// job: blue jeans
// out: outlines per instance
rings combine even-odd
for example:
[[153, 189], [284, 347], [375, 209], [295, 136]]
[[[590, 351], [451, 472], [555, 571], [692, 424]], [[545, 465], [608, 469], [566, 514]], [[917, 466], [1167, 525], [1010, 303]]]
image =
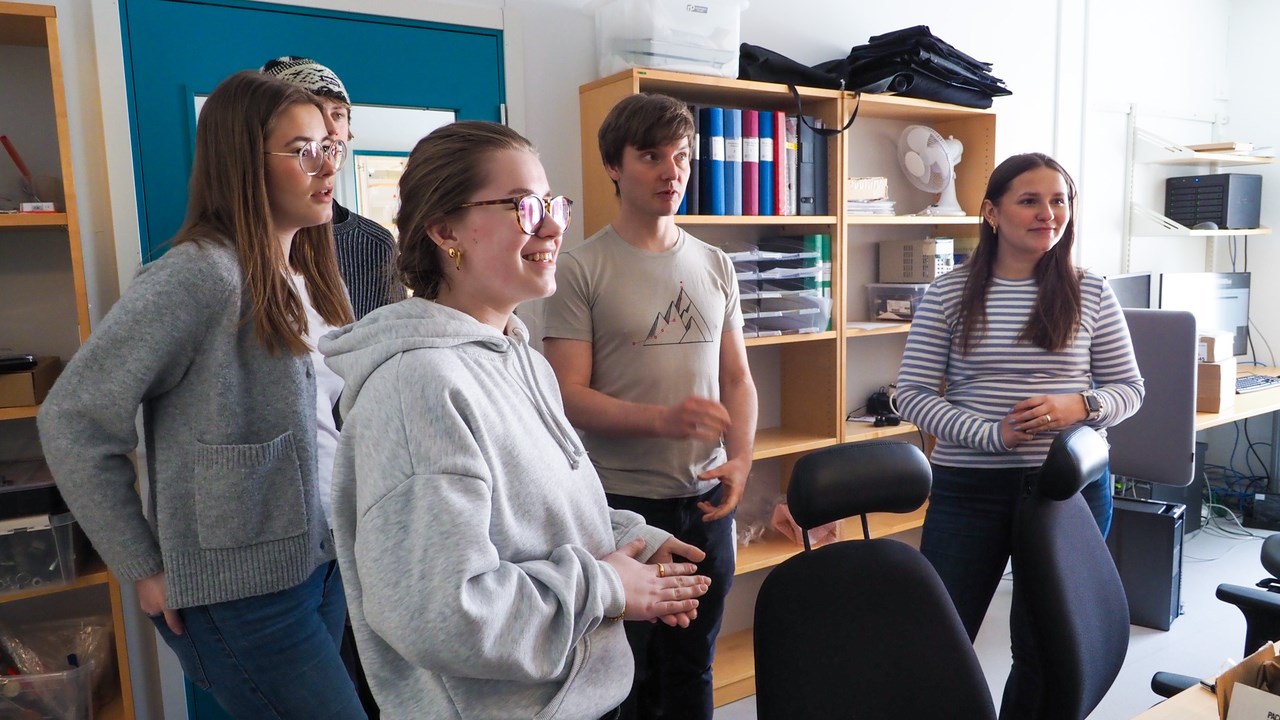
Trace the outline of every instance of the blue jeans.
[[265, 595], [179, 610], [186, 632], [174, 636], [161, 616], [151, 618], [160, 634], [177, 655], [185, 673], [195, 685], [209, 691], [227, 712], [238, 719], [300, 719], [325, 718], [363, 720], [366, 716], [338, 653], [347, 608], [336, 561], [320, 565], [307, 580], [293, 588]]
[[[943, 581], [971, 640], [975, 639], [1010, 557], [1014, 516], [1021, 493], [1035, 468], [979, 469], [934, 465], [932, 492], [922, 532], [921, 550]], [[1001, 718], [1035, 717], [1041, 677], [1029, 621], [1015, 575], [1010, 622], [1013, 663], [1001, 706]], [[1110, 529], [1112, 508], [1111, 477], [1109, 471], [1080, 491], [1090, 507], [1104, 537]]]
[[732, 522], [735, 513], [709, 523], [702, 520], [703, 513], [696, 505], [703, 500], [718, 505], [723, 493], [723, 486], [718, 485], [700, 497], [656, 500], [611, 494], [607, 496], [610, 508], [634, 511], [643, 516], [648, 524], [670, 532], [677, 538], [703, 550], [707, 557], [698, 564], [698, 573], [712, 579], [709, 591], [699, 599], [698, 616], [688, 628], [670, 627], [660, 622], [625, 622], [625, 629], [635, 662], [635, 677], [631, 693], [620, 709], [622, 720], [644, 720], [660, 717], [666, 720], [692, 719], [711, 720], [714, 708], [712, 673], [715, 641], [721, 625], [725, 600], [733, 581], [735, 569], [735, 552]]

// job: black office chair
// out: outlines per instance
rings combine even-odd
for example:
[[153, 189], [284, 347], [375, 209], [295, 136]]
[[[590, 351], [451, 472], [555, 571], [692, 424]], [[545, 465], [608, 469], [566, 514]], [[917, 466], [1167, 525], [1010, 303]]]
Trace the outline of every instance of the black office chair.
[[1026, 601], [1041, 665], [1043, 682], [1040, 712], [1035, 716], [1043, 720], [1082, 720], [1098, 705], [1118, 675], [1126, 654], [1129, 638], [1128, 604], [1119, 574], [1090, 510], [1079, 491], [1102, 473], [1108, 462], [1108, 445], [1095, 431], [1082, 425], [1062, 430], [1052, 444], [1035, 485], [1036, 492], [1024, 496], [1017, 511], [1014, 529], [1013, 574]]
[[1254, 587], [1220, 584], [1215, 593], [1219, 599], [1237, 606], [1246, 619], [1246, 632], [1243, 657], [1247, 657], [1270, 641], [1280, 640], [1280, 579], [1280, 535], [1270, 535], [1263, 543], [1260, 553], [1261, 565], [1271, 575], [1258, 582]]
[[[1271, 575], [1261, 580], [1253, 587], [1221, 583], [1216, 590], [1216, 598], [1234, 605], [1243, 613], [1246, 623], [1246, 631], [1242, 657], [1247, 657], [1270, 641], [1280, 640], [1280, 578], [1280, 540], [1280, 533], [1268, 537], [1263, 542], [1260, 553], [1261, 565]], [[1198, 683], [1200, 678], [1169, 672], [1158, 672], [1153, 675], [1151, 687], [1156, 694], [1168, 698]]]
[[[991, 696], [971, 643], [940, 579], [928, 561], [914, 548], [893, 539], [841, 541], [793, 556], [772, 570], [761, 586], [756, 602], [754, 635], [757, 715], [761, 720], [825, 719], [855, 717], [864, 720], [940, 717], [980, 720], [996, 718]], [[910, 443], [881, 441], [846, 444], [810, 453], [798, 459], [791, 476], [787, 499], [793, 519], [804, 531], [837, 520], [873, 512], [907, 512], [918, 508], [930, 494], [931, 470], [922, 452]]]

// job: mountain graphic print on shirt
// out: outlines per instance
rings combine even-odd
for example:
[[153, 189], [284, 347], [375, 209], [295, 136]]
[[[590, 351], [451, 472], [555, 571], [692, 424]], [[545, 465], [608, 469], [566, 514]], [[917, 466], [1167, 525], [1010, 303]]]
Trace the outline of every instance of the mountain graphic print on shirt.
[[703, 315], [687, 293], [682, 283], [675, 299], [669, 302], [664, 310], [656, 314], [653, 323], [643, 345], [661, 345], [712, 342], [714, 338]]

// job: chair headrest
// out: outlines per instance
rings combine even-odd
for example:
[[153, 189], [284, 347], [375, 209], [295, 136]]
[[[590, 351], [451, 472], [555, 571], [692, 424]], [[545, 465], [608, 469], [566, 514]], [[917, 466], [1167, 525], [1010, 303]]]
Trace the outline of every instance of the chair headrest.
[[1074, 425], [1060, 431], [1053, 441], [1041, 469], [1038, 487], [1041, 496], [1053, 500], [1064, 500], [1079, 492], [1084, 486], [1098, 478], [1109, 464], [1109, 447], [1100, 435], [1090, 427], [1082, 425]]
[[806, 530], [834, 521], [871, 512], [909, 512], [919, 507], [928, 497], [931, 484], [931, 471], [928, 461], [918, 447], [902, 441], [872, 441], [844, 444], [808, 453], [797, 460], [792, 472], [787, 494], [790, 512], [797, 525]]
[[1280, 534], [1275, 534], [1267, 537], [1263, 543], [1261, 551], [1261, 562], [1265, 570], [1274, 578], [1280, 578]]

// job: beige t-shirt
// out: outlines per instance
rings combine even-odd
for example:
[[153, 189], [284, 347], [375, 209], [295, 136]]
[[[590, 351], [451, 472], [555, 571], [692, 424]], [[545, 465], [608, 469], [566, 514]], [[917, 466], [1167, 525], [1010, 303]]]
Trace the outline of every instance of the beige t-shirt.
[[[561, 254], [558, 261], [556, 294], [546, 303], [544, 336], [592, 342], [592, 388], [612, 397], [633, 402], [672, 405], [692, 395], [719, 400], [719, 365], [722, 334], [743, 325], [733, 264], [723, 252], [681, 231], [673, 249], [656, 253], [634, 248], [607, 226], [583, 244]], [[583, 441], [608, 493], [656, 499], [698, 496], [713, 488], [718, 481], [699, 481], [696, 475], [726, 461], [723, 443], [656, 438], [608, 437], [583, 432]]]

